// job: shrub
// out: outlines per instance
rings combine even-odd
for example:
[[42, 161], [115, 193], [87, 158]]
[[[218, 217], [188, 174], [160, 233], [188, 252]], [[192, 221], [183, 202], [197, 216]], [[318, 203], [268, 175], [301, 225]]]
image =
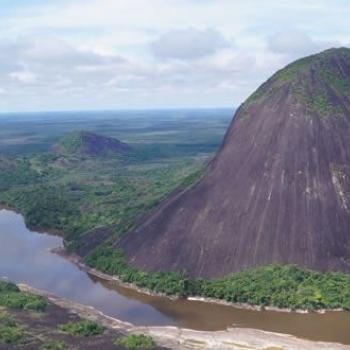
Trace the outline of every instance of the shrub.
[[0, 281], [0, 293], [11, 292], [20, 292], [19, 288], [13, 283], [5, 281]]
[[43, 297], [39, 296], [29, 293], [21, 292], [18, 287], [14, 284], [9, 282], [0, 281], [0, 305], [10, 308], [19, 309], [31, 310], [36, 311], [45, 311], [47, 305], [47, 301]]
[[95, 322], [88, 320], [83, 320], [76, 322], [72, 322], [65, 324], [59, 326], [59, 329], [64, 332], [70, 335], [75, 336], [80, 336], [85, 337], [97, 335], [101, 334], [105, 331], [105, 327]]
[[0, 344], [5, 344], [12, 345], [20, 343], [23, 339], [25, 334], [24, 333], [23, 328], [19, 326], [13, 321], [6, 321], [0, 324]]
[[42, 312], [46, 310], [47, 304], [46, 300], [40, 297], [36, 296], [33, 296], [36, 298], [28, 298], [26, 304], [24, 305], [24, 309], [27, 310], [37, 311]]
[[156, 347], [156, 344], [152, 337], [144, 335], [129, 335], [116, 340], [115, 343], [117, 345], [122, 346], [128, 349], [152, 349]]

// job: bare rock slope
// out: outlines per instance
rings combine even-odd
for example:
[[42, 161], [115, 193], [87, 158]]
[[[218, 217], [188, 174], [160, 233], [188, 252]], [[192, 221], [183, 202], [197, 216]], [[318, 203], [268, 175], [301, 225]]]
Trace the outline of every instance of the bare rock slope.
[[273, 263], [293, 263], [317, 270], [338, 270], [350, 273], [350, 49], [333, 49], [299, 60], [278, 72], [258, 89], [238, 110], [228, 130], [220, 150], [199, 182], [183, 192], [173, 194], [148, 215], [138, 227], [124, 236], [116, 245], [124, 250], [129, 262], [148, 271], [170, 270], [185, 271], [191, 276], [217, 277], [248, 268]]

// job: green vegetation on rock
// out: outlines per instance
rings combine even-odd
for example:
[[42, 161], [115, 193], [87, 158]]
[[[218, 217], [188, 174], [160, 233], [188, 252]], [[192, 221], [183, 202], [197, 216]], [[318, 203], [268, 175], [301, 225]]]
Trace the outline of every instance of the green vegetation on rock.
[[156, 344], [152, 337], [144, 335], [129, 335], [116, 340], [115, 343], [117, 345], [122, 346], [128, 349], [152, 349], [156, 347]]
[[62, 149], [65, 152], [69, 153], [73, 153], [77, 152], [80, 147], [82, 146], [83, 140], [83, 132], [78, 131], [70, 133], [61, 139], [60, 140], [58, 144]]
[[[342, 108], [334, 106], [334, 99], [336, 95], [350, 97], [350, 81], [347, 76], [334, 62], [334, 49], [330, 49], [318, 54], [303, 58], [294, 62], [277, 72], [273, 76], [251, 95], [245, 104], [246, 107], [252, 103], [265, 100], [279, 90], [282, 86], [286, 86], [290, 85], [292, 93], [298, 102], [304, 105], [309, 115], [317, 115], [323, 118], [337, 117], [344, 117], [344, 112]], [[336, 50], [337, 59], [350, 59], [350, 49], [343, 48]]]
[[[288, 80], [292, 80], [293, 84], [292, 91], [299, 102], [304, 103], [309, 114], [318, 115], [324, 118], [335, 117], [341, 117], [345, 115], [342, 108], [334, 106], [334, 101], [335, 95], [346, 96], [350, 96], [350, 81], [347, 76], [337, 65], [333, 63], [334, 57], [332, 49], [317, 55], [314, 55], [298, 61], [289, 66], [276, 75], [277, 80], [282, 74], [290, 73]], [[337, 57], [340, 59], [345, 56], [350, 59], [350, 49], [337, 49]]]
[[105, 327], [95, 322], [88, 320], [82, 320], [78, 322], [71, 322], [59, 326], [59, 330], [72, 336], [76, 336], [85, 337], [93, 336], [101, 334], [105, 331]]
[[9, 313], [5, 311], [0, 311], [0, 345], [14, 345], [19, 343], [23, 341], [25, 337], [25, 333], [23, 329], [23, 327], [19, 326], [13, 319]]
[[317, 115], [322, 118], [337, 117], [342, 117], [343, 113], [342, 109], [334, 105], [329, 95], [329, 92], [326, 92], [325, 88], [314, 88], [311, 92], [311, 98], [307, 91], [307, 87], [301, 85], [293, 86], [293, 91], [294, 95], [300, 103], [303, 103], [306, 109], [308, 116], [313, 115]]
[[19, 326], [14, 322], [6, 322], [4, 323], [0, 323], [0, 344], [3, 344], [14, 345], [19, 343], [24, 339], [25, 335], [23, 328]]

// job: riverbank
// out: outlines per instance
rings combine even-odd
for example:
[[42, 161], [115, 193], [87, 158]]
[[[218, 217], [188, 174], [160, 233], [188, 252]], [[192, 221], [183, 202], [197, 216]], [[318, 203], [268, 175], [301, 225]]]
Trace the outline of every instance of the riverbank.
[[[320, 314], [324, 314], [326, 312], [337, 312], [348, 311], [348, 308], [330, 308], [315, 308], [305, 309], [299, 308], [257, 305], [244, 302], [233, 302], [209, 296], [195, 295], [185, 297], [188, 301], [196, 301], [220, 305], [231, 306], [239, 309], [259, 311], [272, 311], [290, 313], [306, 314], [311, 312]], [[122, 281], [117, 275], [112, 275], [86, 265], [83, 260], [78, 254], [68, 252], [63, 246], [62, 248], [54, 249], [53, 252], [62, 256], [78, 266], [83, 270], [91, 275], [106, 281], [117, 283], [121, 286], [125, 287], [146, 295], [158, 297], [165, 297], [171, 300], [179, 299], [179, 297], [175, 295], [171, 295], [159, 292], [146, 288], [137, 286], [135, 283]], [[64, 238], [64, 234], [62, 231], [55, 229], [35, 227], [29, 227], [30, 229], [40, 233], [46, 233], [58, 236]], [[4, 209], [12, 211], [22, 215], [16, 208], [12, 208], [6, 205], [0, 204], [0, 210]]]
[[[171, 300], [177, 300], [181, 298], [174, 296], [170, 296], [163, 293], [158, 293], [146, 288], [141, 288], [134, 284], [124, 282], [117, 276], [113, 276], [102, 272], [96, 269], [90, 267], [85, 264], [80, 256], [76, 254], [67, 252], [67, 250], [63, 247], [51, 250], [52, 252], [61, 256], [78, 266], [79, 268], [93, 276], [105, 281], [117, 283], [121, 286], [132, 289], [143, 294], [158, 297], [165, 297]], [[346, 310], [340, 308], [334, 309], [329, 309], [309, 310], [299, 309], [293, 310], [289, 308], [280, 308], [272, 306], [266, 306], [252, 305], [245, 303], [233, 303], [220, 299], [192, 296], [185, 298], [190, 301], [196, 301], [208, 303], [235, 307], [235, 308], [248, 310], [261, 311], [269, 311], [306, 314], [312, 312], [322, 314], [326, 312], [342, 312]]]
[[[53, 228], [47, 227], [41, 227], [29, 225], [26, 224], [27, 228], [38, 233], [48, 234], [51, 235], [58, 236], [64, 238], [64, 232], [61, 230]], [[0, 211], [2, 210], [6, 210], [11, 211], [22, 216], [24, 219], [25, 221], [25, 217], [21, 212], [21, 211], [14, 207], [11, 207], [4, 204], [0, 203]]]
[[[45, 293], [32, 292], [30, 286], [22, 285], [20, 290], [15, 284], [5, 280], [0, 280], [0, 349], [45, 350], [53, 349], [60, 350], [97, 350], [101, 349], [108, 350], [122, 350], [126, 349], [118, 344], [127, 336], [122, 330], [116, 328], [106, 327], [90, 318], [85, 316], [90, 316], [80, 308], [78, 312], [73, 312], [71, 308], [62, 306], [49, 300]], [[157, 346], [154, 350], [168, 350]]]
[[[30, 232], [24, 225], [23, 218], [19, 215], [12, 212], [3, 211], [0, 216], [1, 256], [2, 275], [7, 277], [13, 281], [25, 283], [66, 299], [92, 306], [106, 314], [141, 327], [154, 326], [173, 326], [183, 329], [189, 329], [210, 332], [222, 331], [230, 327], [257, 329], [267, 332], [290, 334], [298, 338], [308, 339], [312, 341], [331, 342], [339, 342], [350, 345], [348, 327], [350, 320], [350, 313], [328, 313], [321, 315], [314, 313], [303, 315], [292, 313], [268, 312], [257, 312], [250, 310], [241, 310], [230, 307], [180, 299], [175, 301], [160, 297], [154, 297], [135, 292], [130, 288], [120, 287], [118, 283], [113, 283], [106, 282], [87, 273], [66, 259], [48, 252], [54, 248], [62, 245], [62, 238]], [[23, 269], [23, 266], [30, 266], [30, 269]]]
[[80, 316], [100, 323], [107, 328], [119, 331], [126, 334], [145, 334], [154, 338], [159, 345], [176, 350], [194, 349], [211, 350], [229, 349], [234, 350], [318, 350], [326, 349], [329, 350], [349, 350], [350, 346], [334, 343], [318, 342], [314, 342], [297, 338], [293, 336], [250, 329], [234, 328], [223, 331], [210, 332], [204, 331], [197, 331], [175, 327], [138, 327], [131, 324], [106, 315], [92, 307], [83, 305], [54, 295], [44, 291], [29, 286], [25, 284], [18, 284], [19, 288], [23, 291], [28, 292], [45, 297], [52, 303]]
[[141, 288], [135, 285], [135, 284], [123, 282], [118, 276], [113, 276], [102, 272], [96, 269], [90, 267], [85, 264], [80, 256], [74, 253], [69, 253], [64, 247], [60, 247], [51, 250], [51, 252], [60, 256], [68, 260], [77, 266], [83, 271], [93, 276], [105, 281], [110, 282], [118, 283], [118, 285], [128, 288], [140, 293], [151, 296], [158, 297], [165, 297], [171, 300], [177, 300], [180, 298], [176, 296], [170, 296], [163, 293], [157, 293], [151, 290], [145, 288]]

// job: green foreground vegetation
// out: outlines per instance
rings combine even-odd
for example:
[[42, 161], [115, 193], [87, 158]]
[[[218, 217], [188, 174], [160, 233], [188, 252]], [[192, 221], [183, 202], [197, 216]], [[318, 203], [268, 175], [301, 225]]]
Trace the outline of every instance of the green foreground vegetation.
[[8, 312], [2, 311], [0, 313], [0, 346], [3, 345], [14, 345], [19, 343], [22, 342], [25, 337], [25, 333], [22, 327], [15, 322]]
[[21, 309], [42, 312], [46, 310], [47, 303], [45, 299], [39, 296], [28, 293], [21, 292], [18, 287], [14, 284], [4, 281], [0, 281], [0, 306], [16, 309]]
[[105, 328], [97, 323], [89, 320], [82, 320], [78, 322], [70, 322], [66, 324], [60, 325], [59, 328], [61, 331], [73, 336], [80, 336], [85, 337], [97, 335], [102, 334], [105, 330]]
[[129, 335], [116, 340], [114, 344], [122, 346], [128, 349], [154, 349], [156, 346], [156, 344], [152, 337], [143, 335]]
[[23, 342], [27, 337], [24, 327], [16, 322], [7, 310], [13, 309], [40, 312], [45, 312], [47, 305], [45, 298], [28, 293], [21, 292], [15, 284], [5, 281], [0, 281], [0, 345], [15, 345]]
[[86, 319], [81, 318], [70, 310], [51, 304], [45, 298], [29, 293], [21, 292], [17, 286], [10, 282], [0, 280], [0, 349], [29, 349], [52, 350], [81, 349], [102, 349], [106, 347], [118, 349], [152, 349], [158, 347], [151, 337], [143, 335], [135, 335], [127, 336], [117, 330], [108, 329], [96, 322]]

